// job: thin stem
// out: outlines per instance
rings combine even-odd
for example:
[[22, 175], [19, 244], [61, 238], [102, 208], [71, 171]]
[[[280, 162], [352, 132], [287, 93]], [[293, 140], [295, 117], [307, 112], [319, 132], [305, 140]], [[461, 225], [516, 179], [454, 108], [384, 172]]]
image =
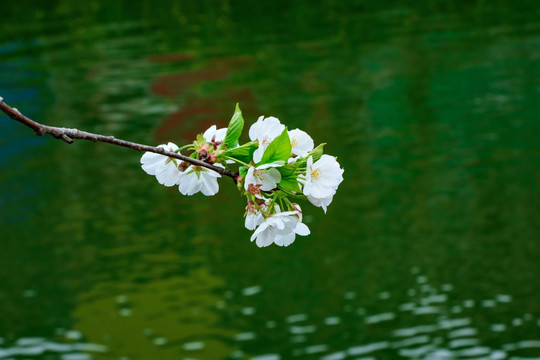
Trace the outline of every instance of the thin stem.
[[181, 153], [181, 151], [186, 149], [192, 147], [194, 148], [193, 144], [189, 144], [185, 145], [181, 147], [177, 150], [176, 151], [176, 152]]
[[294, 208], [291, 202], [288, 198], [289, 197], [283, 197], [282, 199], [281, 197], [283, 204], [283, 208], [287, 209], [284, 211], [292, 211]]
[[239, 160], [233, 157], [227, 156], [224, 157], [228, 160], [231, 160], [246, 167], [249, 167], [249, 164], [246, 164], [246, 163]]
[[225, 152], [229, 151], [238, 150], [243, 148], [250, 147], [253, 145], [258, 144], [258, 140], [254, 140], [247, 143], [241, 145], [237, 147], [228, 150]]
[[268, 207], [269, 211], [268, 210], [268, 215], [270, 215], [272, 211], [275, 211], [276, 196], [273, 196], [270, 204]]
[[215, 166], [206, 162], [183, 155], [168, 151], [164, 149], [118, 139], [113, 136], [108, 136], [81, 131], [82, 130], [47, 126], [32, 120], [24, 115], [18, 110], [9, 106], [4, 102], [2, 97], [0, 97], [0, 110], [6, 114], [12, 119], [17, 121], [29, 127], [34, 131], [36, 135], [41, 136], [45, 134], [49, 134], [56, 138], [64, 141], [69, 144], [73, 144], [73, 139], [89, 140], [95, 142], [102, 142], [128, 148], [139, 151], [151, 152], [163, 155], [184, 161], [194, 165], [203, 167], [214, 171], [222, 175], [229, 176], [236, 182], [238, 174], [232, 171]]

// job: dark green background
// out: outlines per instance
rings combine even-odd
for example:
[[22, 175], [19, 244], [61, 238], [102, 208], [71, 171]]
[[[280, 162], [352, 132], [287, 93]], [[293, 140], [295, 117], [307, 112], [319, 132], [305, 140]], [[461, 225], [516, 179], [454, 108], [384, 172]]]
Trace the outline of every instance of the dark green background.
[[287, 247], [256, 248], [243, 224], [244, 205], [230, 179], [221, 179], [219, 195], [184, 197], [174, 188], [166, 189], [141, 170], [137, 152], [104, 144], [76, 142], [71, 146], [50, 137], [36, 138], [28, 128], [0, 115], [0, 359], [306, 359], [540, 359], [540, 12], [537, 1], [412, 1], [400, 2], [346, 1], [236, 2], [84, 1], [9, 1], [1, 6], [0, 39], [0, 96], [32, 118], [51, 125], [77, 128], [153, 145], [172, 141], [182, 146], [212, 124], [225, 127], [238, 101], [249, 126], [259, 115], [276, 116], [291, 129], [300, 127], [337, 158], [345, 169], [344, 180], [326, 216], [320, 209], [303, 203], [305, 219], [313, 234]]

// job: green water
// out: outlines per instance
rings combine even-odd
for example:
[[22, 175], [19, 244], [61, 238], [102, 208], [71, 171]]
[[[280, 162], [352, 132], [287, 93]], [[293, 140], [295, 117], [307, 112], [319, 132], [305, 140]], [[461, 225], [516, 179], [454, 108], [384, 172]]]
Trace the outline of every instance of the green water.
[[51, 125], [72, 127], [153, 145], [169, 141], [184, 144], [212, 124], [225, 127], [238, 101], [249, 124], [260, 115], [275, 116], [290, 127], [304, 129], [345, 167], [344, 181], [327, 213], [303, 203], [305, 221], [313, 233], [286, 248], [257, 248], [243, 224], [243, 204], [230, 179], [221, 179], [219, 195], [183, 197], [174, 188], [166, 189], [141, 170], [137, 152], [104, 144], [77, 142], [71, 146], [50, 137], [35, 137], [30, 130], [2, 115], [0, 122], [0, 359], [86, 360], [91, 359], [365, 359], [540, 359], [540, 12], [535, 1], [454, 2], [432, 1], [393, 4], [314, 2], [269, 3], [204, 1], [188, 3], [69, 1], [13, 3], [3, 7], [0, 28], [0, 96], [32, 118]]

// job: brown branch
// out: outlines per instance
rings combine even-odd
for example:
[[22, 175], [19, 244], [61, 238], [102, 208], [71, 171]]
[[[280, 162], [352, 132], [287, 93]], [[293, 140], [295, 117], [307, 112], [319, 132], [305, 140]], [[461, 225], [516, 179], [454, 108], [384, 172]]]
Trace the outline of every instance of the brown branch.
[[69, 144], [73, 144], [73, 139], [89, 140], [95, 142], [103, 142], [140, 151], [152, 152], [181, 160], [197, 166], [205, 167], [218, 173], [232, 178], [236, 182], [238, 174], [232, 171], [215, 166], [209, 163], [180, 154], [168, 151], [161, 148], [131, 142], [115, 138], [114, 136], [106, 136], [87, 132], [76, 129], [62, 128], [43, 125], [25, 116], [15, 108], [11, 107], [4, 102], [2, 97], [0, 97], [0, 110], [5, 113], [11, 118], [29, 127], [34, 131], [36, 135], [41, 136], [45, 134], [49, 134], [56, 138], [64, 141]]

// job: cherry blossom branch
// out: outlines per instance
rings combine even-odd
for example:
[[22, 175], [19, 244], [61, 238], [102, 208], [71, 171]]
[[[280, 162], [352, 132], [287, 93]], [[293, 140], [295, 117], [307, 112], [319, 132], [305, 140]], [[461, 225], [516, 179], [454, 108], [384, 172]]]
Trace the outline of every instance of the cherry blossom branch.
[[152, 152], [181, 160], [197, 166], [200, 166], [214, 171], [222, 175], [230, 177], [236, 182], [238, 174], [232, 171], [218, 167], [206, 162], [180, 154], [168, 151], [164, 149], [118, 139], [113, 136], [108, 136], [86, 132], [76, 129], [54, 127], [41, 124], [27, 117], [15, 108], [13, 108], [4, 102], [2, 97], [0, 97], [0, 110], [6, 114], [12, 119], [17, 121], [29, 127], [34, 131], [36, 135], [40, 136], [48, 134], [69, 144], [74, 143], [73, 139], [89, 140], [95, 142], [102, 142], [128, 148], [139, 151]]

